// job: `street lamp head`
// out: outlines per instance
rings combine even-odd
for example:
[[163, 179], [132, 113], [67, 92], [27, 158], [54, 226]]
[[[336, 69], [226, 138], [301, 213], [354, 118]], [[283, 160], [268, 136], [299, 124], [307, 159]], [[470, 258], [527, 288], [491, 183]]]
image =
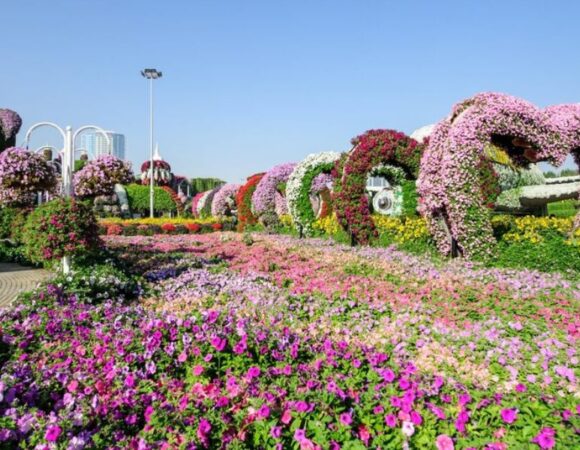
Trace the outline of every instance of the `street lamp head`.
[[148, 68], [141, 71], [141, 75], [146, 78], [149, 79], [157, 79], [162, 77], [162, 72], [158, 71], [152, 68]]

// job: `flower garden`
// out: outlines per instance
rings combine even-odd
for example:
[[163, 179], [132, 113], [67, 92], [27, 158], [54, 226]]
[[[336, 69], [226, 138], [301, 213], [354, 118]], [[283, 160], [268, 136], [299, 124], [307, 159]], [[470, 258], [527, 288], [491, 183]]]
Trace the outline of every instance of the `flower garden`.
[[[459, 104], [428, 138], [418, 140], [393, 130], [371, 130], [353, 139], [350, 152], [323, 152], [250, 176], [243, 185], [223, 184], [186, 196], [168, 163], [158, 159], [135, 178], [126, 163], [107, 156], [89, 162], [74, 175], [75, 198], [60, 198], [55, 164], [12, 144], [21, 122], [15, 113], [0, 113], [2, 151], [0, 161], [0, 259], [42, 265], [56, 271], [53, 278], [0, 312], [0, 448], [77, 449], [89, 448], [129, 449], [571, 449], [580, 447], [580, 220], [575, 211], [578, 188], [575, 177], [548, 182], [533, 167], [540, 160], [561, 164], [568, 153], [580, 159], [580, 107], [572, 104], [541, 110], [520, 99], [500, 94], [480, 94]], [[144, 210], [141, 188], [153, 177], [160, 192], [155, 218], [133, 218], [126, 214], [98, 218], [98, 197], [114, 198], [120, 212]], [[572, 214], [553, 214], [546, 193], [553, 199], [569, 202]], [[72, 257], [73, 271], [61, 274], [59, 263], [64, 256]]]

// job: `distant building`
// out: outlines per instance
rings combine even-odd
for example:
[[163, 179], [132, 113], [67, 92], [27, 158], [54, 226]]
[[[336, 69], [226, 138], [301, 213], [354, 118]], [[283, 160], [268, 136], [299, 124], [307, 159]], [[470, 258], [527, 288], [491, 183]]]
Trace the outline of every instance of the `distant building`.
[[81, 135], [80, 144], [79, 149], [84, 149], [88, 153], [89, 157], [97, 157], [101, 155], [110, 154], [122, 160], [125, 160], [125, 135], [110, 131], [106, 131], [107, 136], [109, 137], [110, 143], [108, 144], [102, 133], [94, 132], [88, 132]]

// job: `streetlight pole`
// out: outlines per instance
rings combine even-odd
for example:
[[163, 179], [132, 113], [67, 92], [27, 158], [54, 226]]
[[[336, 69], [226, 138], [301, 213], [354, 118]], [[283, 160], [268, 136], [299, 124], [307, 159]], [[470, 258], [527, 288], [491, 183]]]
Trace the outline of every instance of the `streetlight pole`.
[[150, 116], [150, 165], [149, 169], [150, 173], [149, 175], [150, 179], [150, 217], [154, 218], [154, 180], [153, 173], [154, 175], [153, 145], [154, 138], [153, 133], [154, 127], [153, 104], [153, 80], [157, 79], [162, 77], [162, 72], [158, 71], [155, 69], [149, 68], [141, 71], [142, 76], [149, 80]]

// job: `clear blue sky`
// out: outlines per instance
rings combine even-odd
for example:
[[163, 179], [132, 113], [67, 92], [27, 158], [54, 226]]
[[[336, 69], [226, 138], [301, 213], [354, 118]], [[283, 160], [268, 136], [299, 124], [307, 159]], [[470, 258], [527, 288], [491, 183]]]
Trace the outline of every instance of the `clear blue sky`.
[[[75, 126], [91, 123], [126, 134], [129, 158], [139, 165], [148, 155], [148, 105], [146, 81], [139, 75], [142, 68], [155, 66], [165, 74], [156, 84], [156, 135], [163, 155], [178, 173], [190, 176], [215, 176], [236, 182], [279, 163], [301, 160], [307, 154], [326, 150], [347, 151], [350, 138], [372, 127], [393, 128], [408, 132], [446, 116], [454, 103], [479, 91], [497, 90], [522, 97], [542, 106], [580, 101], [580, 1], [519, 1], [241, 0], [140, 1], [126, 0], [21, 0], [1, 2], [1, 27], [0, 106], [15, 109], [24, 117], [24, 129], [42, 119]], [[56, 135], [38, 135], [33, 144], [57, 143]]]

